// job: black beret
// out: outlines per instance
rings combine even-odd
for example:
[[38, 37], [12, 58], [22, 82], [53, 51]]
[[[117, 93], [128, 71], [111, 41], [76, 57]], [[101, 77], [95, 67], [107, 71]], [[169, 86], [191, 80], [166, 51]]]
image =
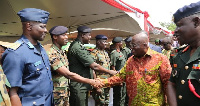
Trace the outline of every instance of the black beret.
[[107, 40], [108, 38], [104, 35], [96, 35], [96, 37], [94, 38], [98, 39]]
[[34, 21], [46, 24], [48, 20], [50, 13], [46, 11], [40, 9], [32, 8], [26, 8], [22, 10], [17, 13], [18, 17], [19, 16], [21, 20], [21, 22]]
[[123, 40], [122, 37], [117, 37], [113, 38], [112, 42], [114, 43], [118, 43], [122, 41]]
[[78, 32], [86, 33], [90, 33], [92, 30], [92, 29], [86, 26], [79, 26], [77, 29]]
[[187, 5], [183, 7], [178, 9], [173, 15], [174, 21], [176, 23], [183, 18], [184, 18], [197, 13], [200, 12], [200, 1], [196, 3], [192, 3], [189, 5]]
[[132, 37], [128, 37], [123, 41], [127, 42], [131, 42], [132, 41]]
[[59, 35], [63, 34], [67, 32], [68, 28], [64, 26], [56, 26], [52, 27], [49, 31], [50, 35]]

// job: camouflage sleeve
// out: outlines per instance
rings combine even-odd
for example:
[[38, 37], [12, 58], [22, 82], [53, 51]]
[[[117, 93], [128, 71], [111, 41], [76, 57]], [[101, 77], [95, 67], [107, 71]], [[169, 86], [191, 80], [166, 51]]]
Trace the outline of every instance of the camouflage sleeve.
[[51, 66], [53, 70], [56, 70], [61, 67], [64, 66], [64, 62], [63, 64], [58, 55], [60, 54], [52, 53], [54, 54], [49, 55], [49, 60], [51, 64]]
[[90, 52], [92, 57], [96, 63], [97, 60], [97, 56], [95, 55], [97, 55], [95, 50], [94, 50]]
[[51, 67], [54, 71], [63, 66], [64, 66], [64, 62], [63, 64], [62, 61], [59, 59], [62, 57], [58, 57], [61, 55], [56, 52], [54, 51], [56, 50], [52, 49], [50, 45], [46, 45], [48, 46], [44, 46], [44, 47], [49, 58], [49, 61], [51, 65]]

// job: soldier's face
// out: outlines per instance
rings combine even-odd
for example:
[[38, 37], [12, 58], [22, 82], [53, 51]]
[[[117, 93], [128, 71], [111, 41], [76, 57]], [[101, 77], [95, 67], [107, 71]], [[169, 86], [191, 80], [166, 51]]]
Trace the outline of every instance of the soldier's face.
[[82, 35], [82, 40], [84, 44], [89, 44], [91, 37], [90, 33], [86, 33]]
[[48, 32], [46, 28], [46, 24], [35, 22], [30, 22], [31, 27], [30, 25], [31, 29], [31, 35], [34, 40], [36, 40], [43, 41], [47, 33]]
[[66, 45], [68, 42], [68, 37], [66, 32], [65, 34], [59, 35], [57, 36], [57, 40], [56, 40], [58, 44], [60, 44], [62, 46]]
[[104, 50], [105, 49], [107, 44], [107, 40], [98, 40], [98, 42], [99, 48]]
[[0, 48], [0, 62], [2, 58], [2, 54], [3, 54], [5, 50], [1, 45]]
[[174, 35], [176, 36], [177, 40], [183, 44], [190, 44], [196, 41], [197, 39], [197, 35], [199, 34], [197, 34], [199, 29], [198, 29], [197, 25], [200, 25], [196, 23], [198, 23], [197, 21], [199, 20], [195, 21], [195, 19], [200, 19], [198, 18], [187, 17], [185, 18], [184, 18], [177, 22], [176, 25], [177, 26], [175, 30], [175, 34]]

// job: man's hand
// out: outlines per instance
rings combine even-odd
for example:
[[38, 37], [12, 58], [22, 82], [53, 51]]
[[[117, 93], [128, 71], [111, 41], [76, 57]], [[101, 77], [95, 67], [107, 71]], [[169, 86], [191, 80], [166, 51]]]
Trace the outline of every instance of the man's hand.
[[111, 70], [109, 72], [110, 75], [116, 75], [118, 72], [119, 71]]
[[103, 87], [104, 86], [103, 82], [100, 82], [102, 81], [98, 78], [94, 79], [91, 79], [93, 80], [89, 83], [95, 88], [98, 89]]

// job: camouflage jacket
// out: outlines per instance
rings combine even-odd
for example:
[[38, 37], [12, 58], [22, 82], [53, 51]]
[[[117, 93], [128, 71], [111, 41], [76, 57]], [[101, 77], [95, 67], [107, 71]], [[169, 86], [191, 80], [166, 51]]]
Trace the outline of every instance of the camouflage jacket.
[[[103, 67], [107, 69], [110, 69], [110, 59], [107, 52], [104, 50], [100, 50], [96, 48], [92, 51], [91, 50], [91, 54], [95, 61], [97, 63]], [[105, 79], [111, 76], [108, 74], [97, 72], [95, 72], [97, 76], [97, 78]]]
[[1, 65], [0, 66], [0, 106], [11, 106], [10, 97], [9, 99], [8, 93], [6, 87], [7, 85], [7, 87], [11, 87], [10, 84], [7, 79], [6, 76], [3, 71]]
[[[66, 78], [62, 75], [61, 75], [54, 70], [56, 70], [61, 67], [64, 66], [68, 68], [68, 60], [66, 55], [63, 50], [61, 50], [56, 46], [53, 44], [49, 45], [45, 45], [44, 47], [46, 51], [49, 58], [49, 59], [51, 66], [52, 72], [52, 76], [54, 88], [54, 98], [56, 98], [60, 96], [68, 97], [69, 96], [68, 93], [69, 89], [68, 91], [69, 85], [69, 79]], [[58, 94], [60, 95], [57, 95]]]

